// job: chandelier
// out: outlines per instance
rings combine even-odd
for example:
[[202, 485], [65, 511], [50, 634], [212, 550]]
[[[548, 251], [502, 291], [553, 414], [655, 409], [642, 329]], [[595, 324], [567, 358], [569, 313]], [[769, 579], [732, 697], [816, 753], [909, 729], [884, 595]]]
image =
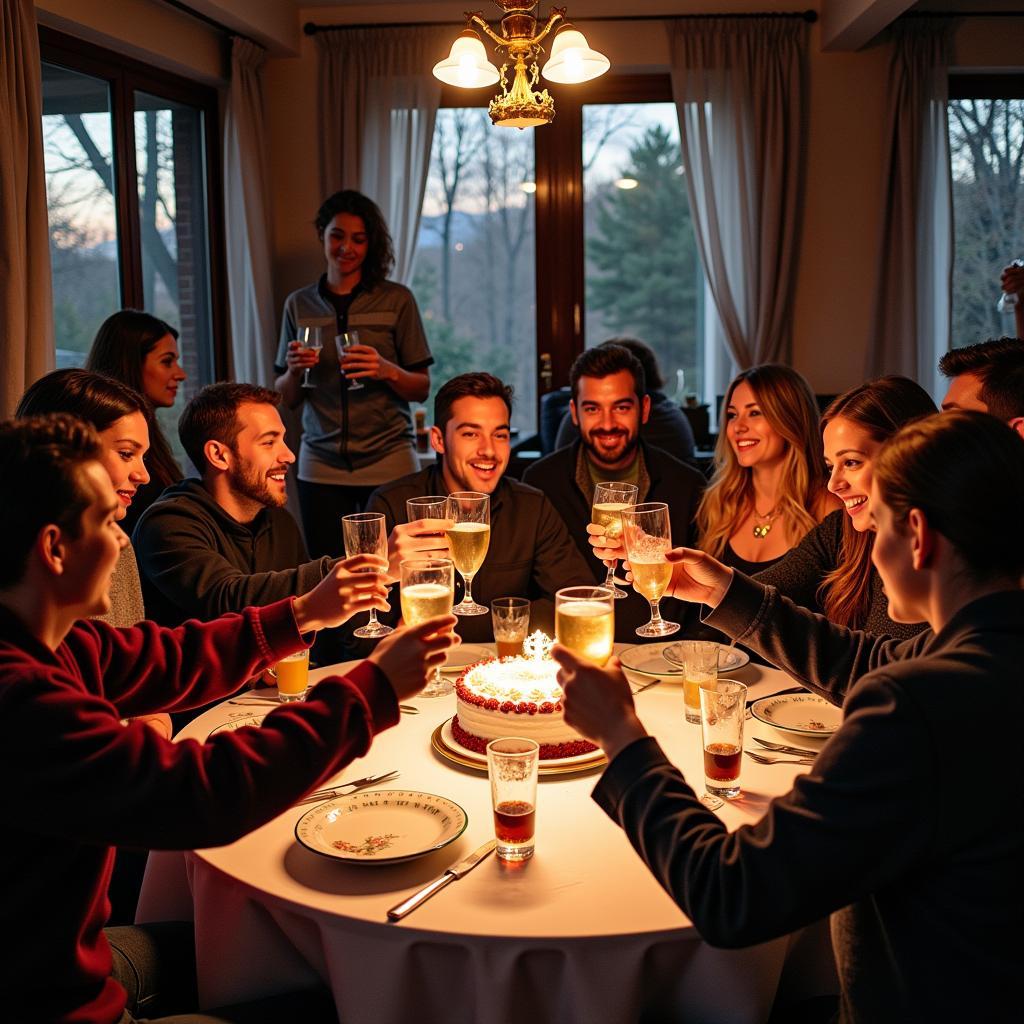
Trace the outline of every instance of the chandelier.
[[[494, 126], [525, 128], [548, 124], [555, 117], [554, 102], [546, 89], [535, 91], [541, 74], [547, 81], [563, 84], [578, 84], [596, 78], [609, 69], [610, 63], [606, 56], [590, 48], [585, 37], [567, 21], [565, 8], [552, 8], [545, 23], [539, 30], [535, 13], [539, 0], [493, 0], [505, 13], [500, 22], [500, 35], [490, 28], [479, 12], [466, 12], [467, 27], [453, 43], [449, 56], [434, 66], [433, 74], [444, 83], [461, 88], [479, 88], [500, 83], [502, 92], [489, 103], [489, 113]], [[478, 27], [506, 55], [500, 71], [489, 61], [480, 35], [473, 26]], [[551, 32], [555, 32], [549, 58], [541, 70], [536, 60], [544, 50], [542, 43]], [[515, 69], [511, 88], [507, 76], [510, 65]]]

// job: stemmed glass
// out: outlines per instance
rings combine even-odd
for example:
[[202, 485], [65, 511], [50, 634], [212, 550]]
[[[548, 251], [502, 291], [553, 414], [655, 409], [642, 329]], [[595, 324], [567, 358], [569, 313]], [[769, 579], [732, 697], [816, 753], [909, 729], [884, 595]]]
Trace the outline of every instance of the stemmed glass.
[[[605, 527], [605, 536], [614, 541], [619, 541], [622, 535], [622, 526], [621, 511], [635, 504], [638, 494], [637, 485], [621, 482], [597, 483], [594, 493], [592, 509], [592, 523]], [[615, 585], [615, 562], [608, 568], [606, 578], [602, 585], [612, 591], [615, 599], [622, 599], [628, 597], [628, 593]]]
[[448, 497], [447, 517], [452, 523], [445, 531], [454, 563], [465, 583], [464, 599], [452, 610], [459, 616], [487, 615], [489, 608], [474, 602], [471, 591], [471, 581], [483, 562], [488, 550], [490, 534], [489, 495], [479, 492], [464, 491], [451, 493]]
[[[378, 513], [360, 513], [344, 516], [342, 520], [344, 545], [347, 558], [361, 554], [377, 555], [387, 561], [387, 538], [384, 514]], [[370, 608], [368, 624], [354, 630], [353, 636], [364, 638], [381, 638], [395, 631], [392, 627], [378, 622], [375, 608]], [[376, 572], [372, 569], [365, 569], [364, 572]]]
[[[454, 598], [454, 565], [450, 559], [411, 559], [400, 562], [400, 598], [403, 619], [407, 625], [414, 626], [428, 619], [451, 614]], [[447, 695], [454, 690], [454, 682], [444, 679], [438, 665], [433, 671], [426, 687], [418, 696], [434, 697]]]
[[[357, 330], [349, 330], [337, 335], [335, 339], [339, 363], [340, 364], [344, 357], [345, 350], [351, 346], [359, 344], [359, 338]], [[348, 391], [363, 389], [364, 386], [360, 380], [356, 379], [349, 380]]]
[[663, 620], [660, 613], [660, 600], [671, 581], [672, 567], [665, 559], [664, 554], [672, 548], [668, 505], [659, 501], [636, 505], [622, 511], [623, 536], [633, 578], [634, 589], [648, 599], [651, 607], [651, 620], [634, 631], [638, 636], [657, 637], [670, 635], [678, 631], [680, 624]]
[[[318, 356], [322, 348], [321, 328], [317, 326], [300, 326], [298, 330], [298, 339], [301, 345], [306, 349], [317, 352]], [[315, 388], [317, 385], [310, 381], [309, 375], [311, 367], [306, 366], [301, 384], [301, 388]]]

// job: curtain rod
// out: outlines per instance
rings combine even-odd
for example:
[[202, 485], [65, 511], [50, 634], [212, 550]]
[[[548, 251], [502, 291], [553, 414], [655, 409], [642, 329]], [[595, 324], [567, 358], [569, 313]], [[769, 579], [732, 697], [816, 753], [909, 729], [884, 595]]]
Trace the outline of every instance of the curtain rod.
[[[709, 18], [738, 19], [764, 18], [799, 19], [812, 24], [818, 20], [817, 12], [812, 9], [796, 12], [697, 13], [629, 16], [600, 16], [579, 18], [577, 24], [586, 24], [600, 22], [630, 22], [705, 19]], [[466, 25], [465, 19], [457, 21], [412, 22], [363, 24], [359, 23], [329, 24], [305, 23], [302, 29], [306, 35], [313, 36], [320, 32], [336, 29], [379, 29], [402, 28], [457, 27]]]
[[248, 35], [228, 26], [221, 22], [199, 11], [194, 9], [182, 0], [159, 0], [165, 5], [173, 8], [197, 20], [202, 22], [228, 36], [237, 36], [253, 43], [266, 49], [263, 45]]
[[1014, 11], [1004, 10], [973, 11], [923, 10], [908, 11], [899, 17], [908, 18], [974, 18], [978, 17], [985, 18], [1014, 17], [1019, 18], [1024, 17], [1024, 9]]

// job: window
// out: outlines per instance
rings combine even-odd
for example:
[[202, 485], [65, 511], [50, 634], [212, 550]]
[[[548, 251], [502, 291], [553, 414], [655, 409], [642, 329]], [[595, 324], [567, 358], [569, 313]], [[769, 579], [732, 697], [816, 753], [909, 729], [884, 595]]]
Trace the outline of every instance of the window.
[[1006, 313], [997, 312], [1000, 272], [1013, 258], [1024, 258], [1024, 76], [984, 75], [951, 76], [948, 116], [952, 178], [955, 238], [952, 309], [952, 345], [959, 348], [988, 338], [1014, 334], [1012, 309]]
[[202, 386], [216, 379], [225, 354], [215, 349], [214, 338], [225, 338], [223, 308], [214, 311], [214, 288], [223, 280], [212, 209], [216, 202], [213, 135], [217, 119], [216, 92], [175, 76], [160, 73], [115, 54], [45, 29], [40, 30], [43, 80], [43, 132], [54, 290], [54, 311], [57, 366], [83, 365], [97, 328], [108, 315], [123, 307], [143, 308], [177, 328], [186, 380], [174, 409], [158, 411], [167, 439], [177, 443], [176, 423], [182, 407]]

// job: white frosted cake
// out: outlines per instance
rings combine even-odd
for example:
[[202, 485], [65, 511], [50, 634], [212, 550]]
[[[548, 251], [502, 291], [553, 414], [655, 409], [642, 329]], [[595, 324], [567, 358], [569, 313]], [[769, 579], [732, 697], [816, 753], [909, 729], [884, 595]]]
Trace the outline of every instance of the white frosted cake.
[[570, 757], [596, 750], [596, 746], [585, 740], [565, 722], [561, 688], [556, 680], [557, 665], [548, 657], [514, 657], [500, 660], [494, 659], [469, 667], [456, 684], [457, 713], [452, 723], [452, 732], [459, 744], [478, 753], [485, 752], [486, 744], [493, 739], [512, 736], [534, 739], [540, 746], [540, 758], [546, 760]]

